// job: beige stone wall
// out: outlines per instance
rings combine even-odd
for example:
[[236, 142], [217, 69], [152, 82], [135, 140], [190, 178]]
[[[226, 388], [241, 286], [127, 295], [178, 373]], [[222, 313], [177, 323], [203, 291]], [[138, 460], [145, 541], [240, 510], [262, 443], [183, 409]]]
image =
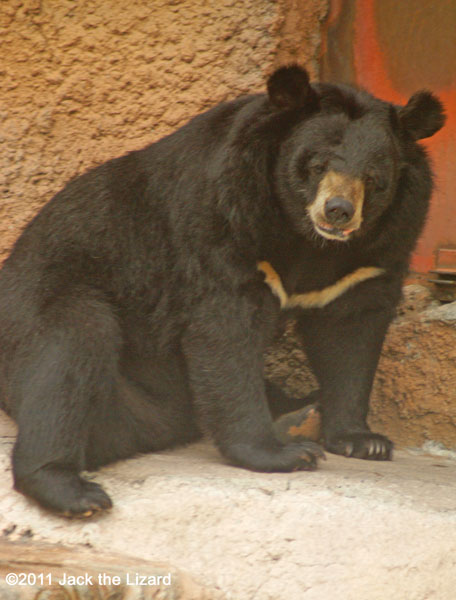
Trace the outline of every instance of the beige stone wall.
[[328, 0], [121, 0], [1, 0], [0, 10], [0, 260], [6, 257], [7, 251], [24, 225], [37, 211], [69, 178], [96, 164], [151, 142], [181, 125], [191, 116], [223, 100], [263, 89], [264, 76], [276, 65], [293, 60], [305, 62], [314, 77], [318, 76], [317, 57], [320, 40], [320, 24], [327, 12]]

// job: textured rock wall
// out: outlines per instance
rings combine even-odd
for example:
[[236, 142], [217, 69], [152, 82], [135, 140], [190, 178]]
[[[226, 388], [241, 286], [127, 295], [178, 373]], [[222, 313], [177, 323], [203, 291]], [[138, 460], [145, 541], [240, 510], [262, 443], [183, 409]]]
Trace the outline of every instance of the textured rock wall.
[[[435, 441], [456, 450], [456, 302], [449, 304], [440, 306], [436, 303], [431, 303], [425, 309], [399, 315], [388, 333], [379, 366], [372, 395], [371, 424], [377, 430], [389, 436], [400, 445], [419, 446], [428, 441]], [[414, 292], [415, 285], [405, 289], [409, 299]]]
[[273, 66], [292, 60], [299, 60], [307, 65], [314, 77], [318, 76], [316, 59], [320, 40], [320, 23], [327, 11], [328, 0], [145, 0], [77, 0], [3, 0], [0, 5], [0, 145], [0, 260], [4, 258], [21, 228], [69, 178], [100, 162], [147, 144], [170, 132], [196, 113], [223, 100], [263, 89], [265, 75]]

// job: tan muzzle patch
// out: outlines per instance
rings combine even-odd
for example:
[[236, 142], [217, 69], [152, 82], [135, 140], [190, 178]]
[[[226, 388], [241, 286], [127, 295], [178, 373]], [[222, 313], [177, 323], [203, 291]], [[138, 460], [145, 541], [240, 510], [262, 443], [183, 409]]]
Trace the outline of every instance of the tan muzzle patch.
[[[348, 240], [351, 234], [360, 228], [362, 221], [362, 215], [364, 196], [364, 183], [359, 179], [337, 171], [329, 171], [320, 182], [315, 199], [307, 209], [316, 231], [322, 236], [328, 239], [334, 239], [344, 241]], [[334, 198], [340, 198], [349, 202], [353, 209], [353, 214], [348, 222], [341, 224], [331, 224], [325, 215], [325, 212], [328, 201]]]

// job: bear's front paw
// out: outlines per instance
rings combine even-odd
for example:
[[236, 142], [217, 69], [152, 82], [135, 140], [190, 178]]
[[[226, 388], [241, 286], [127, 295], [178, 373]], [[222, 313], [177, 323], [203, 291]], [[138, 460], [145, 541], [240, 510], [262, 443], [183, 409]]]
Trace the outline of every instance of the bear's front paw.
[[324, 446], [329, 452], [350, 457], [371, 460], [392, 460], [393, 443], [383, 435], [370, 432], [358, 432], [356, 433], [347, 433], [333, 436], [326, 438]]
[[267, 446], [263, 445], [257, 446], [246, 444], [235, 444], [224, 450], [224, 454], [229, 460], [233, 464], [250, 470], [264, 472], [288, 472], [300, 470], [315, 470], [317, 466], [317, 459], [325, 457], [323, 450], [319, 445], [311, 441], [307, 441], [284, 444], [276, 441]]

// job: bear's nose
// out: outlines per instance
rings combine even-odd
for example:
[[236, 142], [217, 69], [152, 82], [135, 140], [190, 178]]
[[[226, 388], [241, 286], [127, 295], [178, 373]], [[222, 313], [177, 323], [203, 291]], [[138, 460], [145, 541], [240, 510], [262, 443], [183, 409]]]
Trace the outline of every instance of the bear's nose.
[[337, 196], [329, 199], [325, 205], [325, 217], [330, 224], [338, 225], [347, 223], [354, 215], [354, 208], [351, 202], [342, 197]]

